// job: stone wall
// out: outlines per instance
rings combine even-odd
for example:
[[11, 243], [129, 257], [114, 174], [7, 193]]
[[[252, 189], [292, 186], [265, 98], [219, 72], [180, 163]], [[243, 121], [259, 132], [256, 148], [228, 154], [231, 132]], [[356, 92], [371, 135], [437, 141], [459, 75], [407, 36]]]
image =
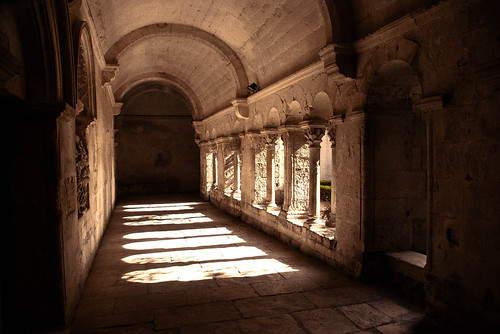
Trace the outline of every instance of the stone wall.
[[[499, 120], [494, 106], [498, 104], [500, 46], [497, 39], [498, 24], [493, 13], [499, 10], [497, 3], [477, 1], [447, 1], [421, 11], [416, 1], [414, 14], [386, 25], [376, 25], [391, 17], [379, 18], [377, 22], [365, 22], [365, 30], [373, 33], [353, 42], [357, 57], [357, 75], [353, 78], [342, 76], [326, 50], [320, 52], [321, 62], [313, 64], [247, 98], [245, 104], [240, 101], [235, 109], [228, 108], [196, 124], [203, 142], [210, 142], [217, 138], [237, 134], [244, 136], [310, 120], [314, 99], [319, 93], [328, 95], [333, 107], [327, 126], [335, 133], [334, 186], [336, 210], [334, 227], [322, 229], [334, 233], [335, 247], [328, 251], [328, 261], [359, 278], [377, 271], [394, 269], [383, 267], [387, 252], [413, 251], [423, 255], [427, 262], [425, 268], [426, 298], [429, 314], [456, 320], [462, 314], [493, 320], [498, 314], [500, 267], [492, 260], [500, 255], [496, 240], [499, 232], [494, 212], [497, 207], [500, 182], [495, 169], [498, 164]], [[226, 199], [216, 192], [210, 196], [214, 203], [278, 238], [305, 250], [312, 246], [301, 233], [289, 234], [300, 227], [282, 219], [285, 215], [272, 215], [265, 207], [252, 205], [256, 184], [256, 153], [242, 139], [242, 202], [232, 198]], [[285, 204], [280, 210], [287, 211], [286, 188], [305, 177], [285, 176]], [[307, 189], [305, 184], [290, 194], [289, 200]], [[286, 151], [287, 140], [285, 136], [285, 162], [294, 158], [291, 150]], [[422, 279], [424, 270], [409, 262]], [[411, 276], [413, 269], [399, 274]], [[239, 113], [243, 107], [248, 108], [248, 113]], [[237, 127], [223, 126], [238, 123]]]
[[116, 162], [117, 166], [117, 196], [126, 196], [143, 194], [188, 193], [198, 192], [200, 181], [200, 154], [194, 139], [194, 130], [191, 123], [192, 119], [190, 115], [188, 105], [178, 97], [161, 91], [154, 91], [141, 94], [130, 99], [125, 102], [120, 115], [116, 116], [115, 127], [117, 134]]

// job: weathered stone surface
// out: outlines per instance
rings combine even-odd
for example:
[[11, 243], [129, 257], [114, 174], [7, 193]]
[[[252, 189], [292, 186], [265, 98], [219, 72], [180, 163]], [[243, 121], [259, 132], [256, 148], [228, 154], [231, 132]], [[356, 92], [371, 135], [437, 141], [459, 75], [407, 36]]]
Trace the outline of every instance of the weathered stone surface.
[[332, 308], [321, 308], [309, 311], [304, 311], [293, 313], [294, 318], [298, 320], [307, 330], [313, 333], [350, 333], [355, 332], [358, 328], [346, 317], [340, 312]]
[[360, 327], [365, 329], [366, 328], [374, 327], [391, 321], [391, 319], [367, 304], [359, 304], [355, 305], [352, 305], [340, 307], [340, 310], [351, 320]]

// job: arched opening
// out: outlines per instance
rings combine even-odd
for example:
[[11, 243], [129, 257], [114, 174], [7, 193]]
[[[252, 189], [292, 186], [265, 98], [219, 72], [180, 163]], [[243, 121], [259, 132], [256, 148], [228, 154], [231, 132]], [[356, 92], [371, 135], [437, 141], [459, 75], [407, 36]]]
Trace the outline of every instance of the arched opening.
[[367, 249], [372, 252], [388, 252], [411, 251], [426, 254], [427, 232], [427, 209], [426, 126], [419, 113], [413, 111], [413, 102], [422, 95], [418, 78], [411, 66], [404, 61], [392, 61], [380, 67], [376, 73], [369, 88], [366, 108], [367, 114], [367, 190], [369, 225], [367, 229]]
[[137, 87], [132, 91], [125, 95], [121, 114], [115, 117], [115, 129], [117, 130], [116, 169], [117, 196], [126, 196], [146, 194], [193, 193], [199, 190], [200, 175], [199, 164], [199, 149], [194, 140], [194, 129], [192, 125], [191, 107], [184, 96], [176, 90], [162, 84], [154, 83], [147, 83]]

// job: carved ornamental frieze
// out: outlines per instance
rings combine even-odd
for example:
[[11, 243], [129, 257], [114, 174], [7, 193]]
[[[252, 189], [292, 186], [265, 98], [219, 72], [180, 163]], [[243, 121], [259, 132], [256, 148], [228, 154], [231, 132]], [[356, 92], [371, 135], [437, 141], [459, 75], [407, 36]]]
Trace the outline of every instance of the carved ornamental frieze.
[[76, 140], [76, 165], [77, 187], [78, 213], [79, 217], [83, 215], [89, 208], [89, 190], [90, 172], [88, 155], [87, 151], [86, 146], [81, 139], [77, 135]]

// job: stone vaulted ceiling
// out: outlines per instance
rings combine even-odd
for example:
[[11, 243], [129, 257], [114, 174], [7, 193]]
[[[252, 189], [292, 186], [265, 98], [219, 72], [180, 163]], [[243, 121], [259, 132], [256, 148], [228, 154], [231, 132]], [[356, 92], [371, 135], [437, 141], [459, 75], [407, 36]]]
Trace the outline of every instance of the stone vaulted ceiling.
[[97, 34], [99, 46], [108, 64], [119, 64], [120, 68], [112, 85], [116, 99], [120, 100], [131, 89], [143, 83], [154, 81], [168, 83], [188, 97], [198, 111], [193, 118], [201, 119], [229, 106], [235, 98], [248, 96], [247, 86], [254, 81], [263, 88], [319, 59], [318, 51], [331, 41], [331, 24], [325, 2], [321, 0], [287, 0], [273, 1], [245, 0], [213, 0], [209, 1], [179, 0], [89, 0], [88, 5]]

